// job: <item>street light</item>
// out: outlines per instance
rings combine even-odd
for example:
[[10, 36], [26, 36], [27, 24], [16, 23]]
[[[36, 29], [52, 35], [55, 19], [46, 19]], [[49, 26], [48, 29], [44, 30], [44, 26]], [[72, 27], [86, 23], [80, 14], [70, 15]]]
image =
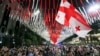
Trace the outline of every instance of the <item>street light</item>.
[[100, 38], [97, 39], [100, 40]]
[[2, 44], [2, 39], [1, 37], [0, 44]]
[[0, 47], [2, 47], [2, 36], [0, 39]]
[[13, 44], [15, 48], [15, 39], [13, 37]]
[[4, 33], [7, 35], [8, 35], [8, 32]]
[[99, 45], [100, 43], [100, 37], [98, 39], [99, 41]]
[[12, 35], [14, 38], [14, 33]]

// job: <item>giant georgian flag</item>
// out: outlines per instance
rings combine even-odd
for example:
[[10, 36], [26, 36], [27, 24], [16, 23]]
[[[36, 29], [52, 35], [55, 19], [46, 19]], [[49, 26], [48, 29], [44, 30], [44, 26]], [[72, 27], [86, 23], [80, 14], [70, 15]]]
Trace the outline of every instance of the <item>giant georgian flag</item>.
[[57, 22], [63, 25], [67, 26], [71, 26], [73, 30], [73, 32], [79, 36], [80, 37], [85, 37], [90, 30], [91, 32], [91, 27], [90, 26], [86, 21], [84, 17], [76, 10], [78, 9], [75, 9], [73, 5], [72, 5], [66, 0], [61, 0], [61, 2], [58, 13], [56, 19]]

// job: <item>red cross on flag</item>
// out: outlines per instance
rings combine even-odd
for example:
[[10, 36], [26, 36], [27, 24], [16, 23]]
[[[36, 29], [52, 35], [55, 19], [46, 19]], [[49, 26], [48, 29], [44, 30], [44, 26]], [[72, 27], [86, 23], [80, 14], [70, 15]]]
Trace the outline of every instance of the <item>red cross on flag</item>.
[[70, 25], [72, 28], [74, 33], [76, 34], [80, 37], [85, 37], [90, 30], [91, 32], [91, 27], [90, 26], [85, 19], [78, 11], [79, 10], [75, 9], [76, 8], [72, 5], [66, 0], [61, 0], [61, 2], [58, 13], [56, 19], [57, 22], [61, 24], [69, 27]]

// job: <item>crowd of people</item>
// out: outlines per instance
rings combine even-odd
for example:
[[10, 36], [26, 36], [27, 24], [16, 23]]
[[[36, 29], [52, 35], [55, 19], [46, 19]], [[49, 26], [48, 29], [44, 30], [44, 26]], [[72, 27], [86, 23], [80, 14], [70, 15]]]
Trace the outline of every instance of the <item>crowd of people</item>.
[[100, 45], [93, 46], [91, 45], [92, 46], [86, 45], [76, 45], [78, 46], [74, 45], [55, 45], [57, 46], [53, 45], [32, 45], [28, 46], [23, 46], [19, 47], [9, 48], [7, 46], [3, 46], [0, 50], [0, 56], [100, 56]]

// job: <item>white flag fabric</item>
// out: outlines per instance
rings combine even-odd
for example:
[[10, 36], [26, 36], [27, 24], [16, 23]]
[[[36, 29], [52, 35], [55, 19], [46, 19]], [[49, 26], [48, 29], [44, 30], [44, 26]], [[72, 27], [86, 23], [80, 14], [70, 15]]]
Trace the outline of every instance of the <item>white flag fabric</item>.
[[71, 17], [70, 21], [69, 19], [70, 24], [73, 29], [74, 33], [78, 35], [80, 37], [85, 37], [88, 33], [89, 32], [91, 31], [91, 28], [86, 26], [79, 21], [72, 17]]
[[90, 26], [81, 14], [82, 13], [79, 13], [77, 9], [75, 9], [73, 5], [72, 5], [66, 0], [61, 0], [61, 2], [58, 13], [56, 17], [56, 21], [61, 24], [65, 26], [69, 26], [67, 27], [71, 26], [73, 30], [73, 32], [79, 36], [80, 37], [85, 37], [90, 30], [91, 32], [91, 27]]

